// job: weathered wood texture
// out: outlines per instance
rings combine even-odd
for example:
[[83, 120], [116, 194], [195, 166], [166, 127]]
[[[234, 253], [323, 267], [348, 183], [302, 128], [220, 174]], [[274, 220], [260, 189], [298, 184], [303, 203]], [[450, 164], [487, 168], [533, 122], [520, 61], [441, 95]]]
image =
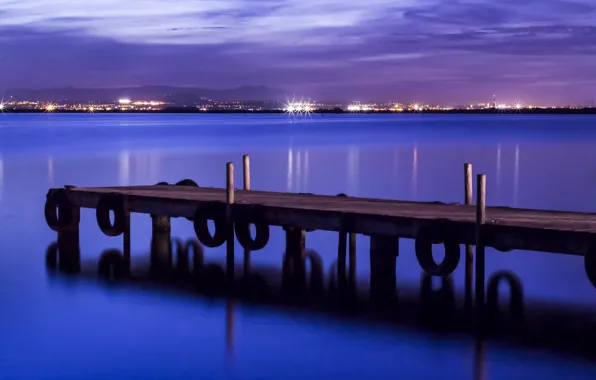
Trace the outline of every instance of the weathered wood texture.
[[[304, 229], [338, 231], [342, 230], [370, 235], [383, 235], [407, 238], [415, 238], [420, 229], [438, 222], [446, 223], [450, 236], [461, 244], [476, 244], [476, 206], [435, 202], [412, 202], [363, 198], [236, 190], [232, 212], [235, 217], [258, 214], [261, 220], [271, 225], [288, 226]], [[502, 250], [517, 249], [583, 255], [596, 237], [596, 214], [507, 208], [503, 207], [486, 207], [486, 223], [483, 227], [484, 245]], [[108, 193], [126, 194], [132, 212], [192, 218], [199, 204], [207, 202], [220, 202], [225, 211], [226, 199], [226, 189], [165, 186], [133, 186], [129, 187], [74, 188], [66, 191], [74, 207], [95, 208], [100, 197]]]

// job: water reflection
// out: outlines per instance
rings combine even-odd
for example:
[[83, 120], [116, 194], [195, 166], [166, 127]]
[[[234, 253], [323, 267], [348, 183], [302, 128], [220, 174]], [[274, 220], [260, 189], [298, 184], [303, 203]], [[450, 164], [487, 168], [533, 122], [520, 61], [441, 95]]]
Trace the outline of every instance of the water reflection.
[[2, 202], [3, 198], [4, 177], [4, 164], [2, 155], [0, 155], [0, 202]]
[[412, 178], [411, 182], [412, 190], [412, 198], [413, 200], [417, 200], [418, 194], [418, 147], [417, 142], [414, 146], [413, 150], [412, 167]]
[[48, 181], [51, 185], [54, 181], [54, 159], [52, 155], [48, 156], [47, 163]]
[[119, 186], [125, 186], [130, 184], [130, 153], [127, 151], [122, 151], [119, 156]]
[[[376, 297], [374, 292], [386, 293], [387, 289], [372, 288], [372, 278], [342, 278], [346, 272], [339, 272], [337, 261], [325, 265], [321, 255], [312, 249], [306, 251], [301, 262], [291, 261], [288, 255], [282, 253], [280, 266], [251, 265], [250, 270], [230, 281], [225, 275], [225, 263], [205, 263], [203, 248], [196, 240], [172, 239], [167, 254], [150, 252], [148, 262], [138, 262], [130, 271], [122, 270], [125, 263], [122, 252], [112, 249], [102, 252], [99, 259], [82, 263], [81, 275], [92, 278], [98, 276], [109, 280], [112, 285], [134, 288], [141, 285], [143, 291], [164, 288], [212, 297], [221, 297], [226, 300], [226, 342], [228, 357], [232, 358], [234, 343], [234, 314], [238, 305], [275, 306], [291, 314], [297, 306], [303, 311], [325, 315], [330, 318], [346, 318], [356, 323], [377, 323], [458, 335], [465, 339], [475, 335], [476, 378], [482, 378], [483, 366], [483, 347], [491, 342], [498, 342], [522, 348], [555, 351], [596, 359], [596, 332], [592, 315], [584, 310], [558, 304], [549, 304], [526, 300], [521, 280], [511, 271], [501, 271], [491, 274], [486, 284], [487, 293], [485, 315], [471, 315], [465, 309], [466, 300], [451, 276], [437, 277], [422, 274], [419, 283], [399, 284], [394, 298]], [[52, 273], [57, 273], [56, 257], [61, 255], [55, 242], [47, 249], [46, 262]]]
[[513, 207], [517, 207], [519, 203], [519, 182], [520, 160], [520, 150], [519, 145], [516, 145], [515, 152], [514, 175], [514, 179], [513, 190], [514, 194]]
[[357, 147], [350, 147], [348, 150], [348, 170], [347, 177], [348, 181], [347, 188], [348, 194], [351, 194], [356, 197], [359, 193], [359, 185], [360, 163], [360, 149]]
[[287, 159], [288, 163], [287, 172], [287, 185], [286, 187], [288, 192], [308, 192], [309, 164], [309, 149], [295, 149], [290, 147], [288, 150], [288, 155]]
[[497, 146], [496, 168], [496, 187], [497, 191], [496, 192], [497, 204], [501, 204], [501, 159], [502, 161], [501, 154], [501, 146], [500, 142]]

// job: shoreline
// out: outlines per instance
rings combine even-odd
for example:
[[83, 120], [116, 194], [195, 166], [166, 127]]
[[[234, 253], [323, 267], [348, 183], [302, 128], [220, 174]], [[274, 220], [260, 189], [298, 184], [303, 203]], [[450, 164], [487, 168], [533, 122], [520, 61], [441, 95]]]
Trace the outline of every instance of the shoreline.
[[[455, 109], [451, 110], [399, 111], [364, 111], [358, 112], [339, 110], [313, 110], [310, 114], [360, 114], [364, 115], [385, 114], [451, 114], [494, 115], [511, 114], [509, 115], [536, 114], [585, 115], [596, 115], [596, 108], [541, 108], [539, 109], [505, 110], [484, 109], [478, 110]], [[92, 112], [81, 110], [55, 110], [51, 112], [37, 109], [37, 110], [18, 108], [5, 108], [1, 113], [43, 113], [84, 114], [88, 113], [105, 114], [166, 114], [170, 113], [183, 114], [287, 114], [287, 111], [277, 110], [260, 110], [256, 111], [242, 110], [210, 110], [204, 111], [193, 108], [185, 107], [171, 107], [158, 110], [111, 110], [109, 111], [99, 110]]]
[[[568, 114], [591, 115], [596, 114], [596, 107], [594, 108], [576, 108], [578, 109], [564, 108], [531, 109], [513, 110], [498, 110], [490, 109], [470, 110], [464, 109], [412, 111], [406, 110], [398, 112], [389, 110], [379, 111], [368, 111], [354, 112], [337, 109], [324, 110], [322, 109], [312, 111], [311, 114], [364, 114], [368, 115], [381, 114], [489, 114]], [[49, 113], [72, 114], [87, 114], [89, 113], [102, 114], [166, 114], [170, 113], [181, 114], [287, 114], [287, 112], [282, 110], [209, 110], [205, 111], [194, 108], [186, 107], [171, 107], [158, 110], [112, 110], [108, 111], [102, 110], [91, 112], [83, 110], [56, 110], [49, 112], [45, 110], [34, 109], [4, 108], [1, 113]]]

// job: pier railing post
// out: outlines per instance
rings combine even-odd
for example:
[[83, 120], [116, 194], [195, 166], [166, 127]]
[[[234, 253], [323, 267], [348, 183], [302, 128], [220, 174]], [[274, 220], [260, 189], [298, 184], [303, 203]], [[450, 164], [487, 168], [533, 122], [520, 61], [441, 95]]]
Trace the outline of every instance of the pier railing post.
[[[472, 288], [473, 276], [474, 254], [472, 245], [465, 245], [465, 299], [465, 309], [468, 313], [471, 309], [473, 293]], [[467, 162], [464, 166], [464, 205], [473, 205], [473, 195], [472, 172], [472, 165]]]
[[234, 276], [234, 232], [232, 216], [232, 206], [234, 203], [234, 166], [232, 162], [228, 162], [226, 165], [226, 201], [227, 205], [226, 209], [227, 231], [226, 254], [226, 269], [227, 277], [230, 282], [233, 282]]
[[477, 177], [477, 187], [476, 238], [476, 258], [475, 272], [476, 277], [475, 288], [475, 295], [476, 309], [478, 313], [478, 317], [483, 318], [485, 291], [485, 249], [483, 239], [483, 226], [486, 222], [486, 174], [479, 174]]
[[[248, 155], [243, 155], [243, 183], [245, 192], [250, 190], [250, 159]], [[250, 262], [251, 251], [248, 249], [244, 249], [244, 272], [246, 276], [249, 272], [251, 267]], [[250, 224], [249, 227], [250, 229]]]
[[243, 155], [243, 180], [244, 190], [250, 190], [250, 176], [251, 178], [250, 169], [250, 159], [248, 155]]

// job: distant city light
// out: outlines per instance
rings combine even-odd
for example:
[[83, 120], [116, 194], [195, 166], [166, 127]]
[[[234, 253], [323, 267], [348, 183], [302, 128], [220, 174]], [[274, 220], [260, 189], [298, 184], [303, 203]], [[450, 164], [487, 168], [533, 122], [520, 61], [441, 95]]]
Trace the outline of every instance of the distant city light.
[[314, 107], [312, 103], [304, 101], [300, 101], [302, 102], [288, 102], [288, 104], [286, 104], [285, 110], [287, 113], [294, 114], [308, 114], [312, 112]]
[[50, 103], [45, 106], [45, 110], [48, 112], [52, 112], [56, 109], [56, 105], [55, 105], [51, 103]]
[[515, 106], [515, 108], [519, 110], [520, 109], [522, 108], [522, 105], [519, 103], [518, 102]]
[[119, 99], [118, 102], [120, 104], [130, 104], [131, 102], [131, 100], [127, 98], [121, 98], [123, 99]]
[[347, 110], [350, 112], [365, 112], [370, 111], [374, 108], [373, 107], [367, 104], [364, 104], [355, 103], [348, 105]]
[[4, 108], [4, 103], [0, 103], [0, 110], [3, 110]]

